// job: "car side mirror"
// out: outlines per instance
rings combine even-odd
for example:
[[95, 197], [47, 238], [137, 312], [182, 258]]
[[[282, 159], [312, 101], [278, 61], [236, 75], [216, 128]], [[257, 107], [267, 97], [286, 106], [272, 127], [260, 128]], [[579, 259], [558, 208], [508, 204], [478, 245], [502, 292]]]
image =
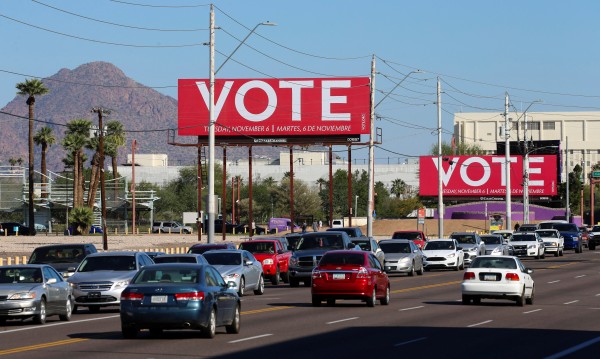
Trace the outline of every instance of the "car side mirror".
[[67, 270], [67, 272], [75, 272], [76, 268], [74, 267], [68, 267]]
[[253, 261], [251, 260], [246, 260], [245, 262], [244, 260], [244, 265], [249, 266], [253, 264]]
[[355, 248], [355, 244], [353, 243], [348, 243], [347, 248], [348, 249], [353, 249]]
[[526, 268], [525, 270], [527, 274], [531, 274], [535, 271], [534, 270], [530, 268]]
[[57, 282], [57, 279], [55, 278], [51, 278], [47, 280], [46, 283], [49, 284], [53, 284]]
[[459, 247], [461, 246], [457, 247], [457, 250], [463, 250], [463, 247]]

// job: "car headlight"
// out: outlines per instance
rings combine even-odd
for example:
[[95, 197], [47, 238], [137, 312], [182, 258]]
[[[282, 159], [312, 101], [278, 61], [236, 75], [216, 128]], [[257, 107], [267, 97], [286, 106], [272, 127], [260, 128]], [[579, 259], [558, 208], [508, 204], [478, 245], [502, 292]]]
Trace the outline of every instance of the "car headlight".
[[407, 257], [405, 257], [400, 259], [399, 258], [399, 262], [407, 262], [411, 261], [411, 258]]
[[263, 262], [264, 265], [272, 265], [273, 263], [273, 259], [265, 259]]
[[126, 287], [129, 283], [129, 281], [127, 280], [125, 281], [120, 281], [115, 283], [114, 285], [115, 289], [118, 288]]
[[226, 279], [234, 279], [239, 277], [241, 275], [237, 273], [226, 274]]
[[501, 248], [500, 247], [496, 247], [492, 252], [493, 253], [497, 253], [501, 252]]
[[451, 253], [447, 255], [446, 258], [453, 258], [457, 255], [455, 253]]
[[296, 257], [290, 257], [289, 264], [291, 266], [298, 266], [298, 258]]
[[536, 247], [536, 245], [534, 244], [530, 244], [526, 247], [529, 249], [537, 248]]
[[78, 287], [78, 283], [68, 282], [69, 285], [74, 289], [78, 289], [79, 285]]
[[477, 250], [477, 248], [475, 247], [470, 247], [472, 248], [468, 248], [467, 251], [470, 252], [476, 252]]
[[20, 293], [15, 293], [11, 295], [8, 299], [9, 300], [16, 300], [35, 299], [36, 297], [36, 293], [34, 292], [18, 292]]

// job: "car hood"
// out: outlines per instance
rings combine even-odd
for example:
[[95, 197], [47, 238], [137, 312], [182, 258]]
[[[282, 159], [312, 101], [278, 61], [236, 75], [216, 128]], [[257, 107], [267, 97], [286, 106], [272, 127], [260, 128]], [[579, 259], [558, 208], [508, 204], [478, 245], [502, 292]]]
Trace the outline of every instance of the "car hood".
[[472, 244], [458, 243], [458, 246], [463, 248], [463, 250], [468, 250], [468, 249], [477, 247], [477, 244]]
[[522, 245], [537, 244], [537, 242], [535, 241], [510, 241], [512, 242], [508, 242], [512, 245]]
[[293, 256], [297, 257], [308, 256], [323, 255], [325, 252], [333, 250], [335, 250], [331, 248], [323, 248], [319, 249], [299, 250], [298, 250], [293, 253]]
[[91, 272], [76, 272], [67, 280], [70, 282], [77, 283], [97, 281], [113, 281], [113, 282], [132, 279], [137, 272], [138, 271], [93, 271]]
[[223, 277], [229, 274], [240, 273], [242, 273], [242, 267], [239, 265], [213, 265], [213, 266]]
[[41, 286], [41, 284], [27, 283], [8, 283], [6, 284], [0, 284], [0, 295], [3, 296], [9, 296], [15, 293], [20, 292], [25, 292], [34, 290], [36, 287]]
[[385, 260], [393, 260], [391, 261], [399, 260], [405, 258], [409, 258], [411, 257], [411, 253], [385, 253]]
[[486, 250], [492, 250], [502, 245], [500, 244], [486, 244]]
[[79, 262], [66, 262], [62, 263], [49, 263], [48, 264], [59, 272], [65, 272], [69, 269], [67, 268], [77, 268], [79, 264]]
[[253, 256], [258, 260], [262, 262], [263, 261], [266, 259], [272, 258], [273, 260], [277, 255], [277, 254], [259, 253], [253, 253]]
[[454, 250], [450, 250], [444, 249], [446, 250], [425, 250], [424, 249], [423, 254], [428, 257], [431, 256], [446, 256], [453, 253], [458, 253]]

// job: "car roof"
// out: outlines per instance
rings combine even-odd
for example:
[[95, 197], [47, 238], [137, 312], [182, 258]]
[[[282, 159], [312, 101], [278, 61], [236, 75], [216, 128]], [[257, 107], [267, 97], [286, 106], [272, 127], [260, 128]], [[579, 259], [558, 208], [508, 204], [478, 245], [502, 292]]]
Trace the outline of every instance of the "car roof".
[[41, 249], [62, 248], [71, 248], [75, 247], [94, 246], [95, 248], [95, 245], [91, 243], [74, 243], [70, 244], [55, 244], [39, 246], [34, 249], [34, 250]]
[[369, 254], [371, 252], [366, 251], [348, 250], [329, 250], [323, 255], [331, 254], [329, 253], [334, 254], [336, 253], [341, 254], [360, 254], [364, 256]]
[[142, 269], [159, 269], [164, 268], [164, 269], [168, 268], [179, 269], [184, 268], [197, 269], [201, 269], [211, 265], [209, 265], [202, 263], [183, 263], [180, 262], [176, 263], [158, 263], [144, 266]]
[[180, 254], [163, 254], [159, 256], [161, 257], [202, 257], [202, 254], [196, 253], [182, 253]]
[[0, 266], [0, 268], [4, 269], [5, 268], [36, 268], [51, 267], [50, 265], [46, 264], [11, 264], [13, 265], [8, 265]]
[[235, 249], [224, 249], [226, 250], [222, 250], [208, 251], [203, 254], [218, 253], [238, 253], [249, 252], [245, 250]]
[[197, 248], [208, 247], [221, 248], [225, 248], [228, 246], [234, 246], [235, 248], [235, 244], [231, 242], [227, 242], [225, 243], [200, 243], [192, 245], [190, 248]]
[[88, 257], [109, 256], [134, 256], [138, 253], [143, 253], [145, 252], [131, 251], [112, 251], [110, 252], [99, 252], [93, 253], [88, 255]]
[[384, 243], [408, 243], [413, 242], [412, 240], [404, 239], [384, 239], [379, 241], [379, 244]]
[[430, 239], [428, 242], [433, 242], [450, 241], [455, 241], [455, 239], [451, 238], [438, 238], [434, 239]]

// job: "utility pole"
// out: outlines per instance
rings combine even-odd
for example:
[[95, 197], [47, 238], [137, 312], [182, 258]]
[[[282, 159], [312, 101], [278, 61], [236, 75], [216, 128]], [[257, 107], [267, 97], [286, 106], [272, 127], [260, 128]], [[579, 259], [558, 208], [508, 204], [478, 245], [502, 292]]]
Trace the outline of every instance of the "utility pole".
[[137, 144], [137, 142], [134, 138], [132, 141], [132, 175], [131, 190], [130, 188], [132, 195], [132, 235], [136, 235], [136, 205], [135, 182], [135, 152]]
[[374, 148], [375, 126], [375, 57], [373, 54], [371, 66], [371, 84], [370, 93], [371, 97], [370, 118], [370, 128], [369, 151], [369, 158], [368, 179], [369, 183], [368, 188], [368, 194], [367, 225], [367, 236], [371, 237], [373, 234], [373, 222], [374, 200]]
[[441, 83], [439, 77], [437, 79], [437, 120], [438, 126], [437, 130], [438, 136], [438, 200], [438, 232], [439, 238], [444, 238], [444, 212], [443, 195], [442, 158], [442, 137], [441, 96]]
[[208, 178], [208, 206], [207, 210], [208, 214], [208, 220], [207, 243], [214, 243], [215, 225], [215, 197], [214, 193], [215, 187], [215, 132], [214, 105], [214, 98], [215, 76], [214, 62], [215, 44], [215, 29], [214, 6], [212, 3], [210, 9], [210, 33], [209, 48], [210, 46], [209, 71], [209, 155]]
[[111, 111], [97, 107], [92, 109], [92, 112], [98, 114], [99, 124], [99, 151], [101, 191], [101, 220], [103, 240], [103, 250], [108, 250], [107, 232], [106, 219], [106, 207], [105, 184], [104, 154], [104, 135], [103, 118], [103, 114], [109, 115]]
[[523, 163], [523, 215], [524, 213], [523, 223], [528, 224], [530, 219], [529, 208], [529, 192], [528, 194], [529, 186], [529, 172], [528, 174], [529, 166], [529, 158], [527, 136], [527, 111], [524, 114], [524, 143], [523, 150], [524, 152]]
[[569, 166], [568, 156], [569, 152], [568, 151], [568, 136], [566, 136], [565, 139], [566, 146], [565, 147], [565, 162], [566, 184], [566, 201], [565, 212], [566, 220], [570, 223], [570, 190], [569, 184], [570, 180], [569, 169], [568, 164]]
[[512, 229], [512, 225], [511, 200], [511, 194], [510, 161], [510, 133], [508, 113], [509, 109], [509, 97], [508, 93], [505, 93], [505, 110], [504, 114], [505, 120], [504, 128], [505, 146], [505, 174], [506, 192], [505, 196], [506, 214], [506, 229]]

